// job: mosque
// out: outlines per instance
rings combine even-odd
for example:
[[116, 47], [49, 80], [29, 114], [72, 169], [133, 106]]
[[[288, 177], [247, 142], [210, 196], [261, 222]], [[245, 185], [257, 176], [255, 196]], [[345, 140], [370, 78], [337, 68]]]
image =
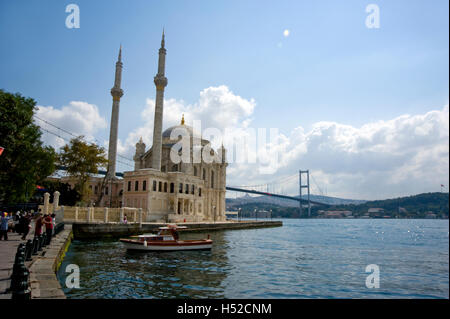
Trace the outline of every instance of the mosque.
[[[119, 114], [120, 100], [124, 93], [121, 87], [122, 64], [121, 57], [122, 53], [120, 49], [116, 65], [114, 86], [111, 91], [113, 101], [111, 118], [107, 173], [105, 178], [93, 177], [90, 181], [91, 198], [96, 200], [97, 206], [114, 207], [126, 207], [141, 208], [147, 212], [147, 221], [163, 220], [168, 221], [222, 221], [226, 219], [225, 215], [226, 171], [226, 151], [223, 145], [216, 151], [212, 149], [208, 140], [202, 139], [192, 127], [185, 124], [183, 116], [179, 125], [168, 128], [163, 132], [164, 91], [168, 81], [165, 75], [165, 61], [166, 55], [164, 31], [159, 51], [158, 70], [154, 80], [156, 88], [156, 98], [154, 119], [153, 142], [152, 147], [147, 149], [141, 138], [136, 145], [134, 170], [124, 172], [123, 179], [116, 178], [116, 164]], [[171, 152], [181, 153], [182, 149], [177, 147], [182, 138], [189, 140], [190, 150], [189, 160], [183, 160], [178, 163], [172, 160]], [[202, 155], [198, 160], [193, 160], [194, 150], [200, 153], [207, 152], [210, 156], [207, 161]]]

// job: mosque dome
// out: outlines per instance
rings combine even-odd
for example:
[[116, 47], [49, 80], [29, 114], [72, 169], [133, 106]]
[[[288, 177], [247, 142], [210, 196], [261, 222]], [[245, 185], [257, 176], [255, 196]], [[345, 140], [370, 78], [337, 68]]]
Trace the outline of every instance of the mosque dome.
[[[184, 134], [186, 131], [189, 136], [194, 136], [194, 132], [192, 127], [185, 124], [184, 118], [184, 114], [183, 116], [180, 125], [176, 125], [168, 128], [162, 133], [162, 138], [171, 140], [170, 139], [172, 132], [175, 132], [172, 134], [176, 134], [176, 139], [178, 139], [180, 135]], [[198, 137], [197, 134], [195, 134], [195, 137]]]

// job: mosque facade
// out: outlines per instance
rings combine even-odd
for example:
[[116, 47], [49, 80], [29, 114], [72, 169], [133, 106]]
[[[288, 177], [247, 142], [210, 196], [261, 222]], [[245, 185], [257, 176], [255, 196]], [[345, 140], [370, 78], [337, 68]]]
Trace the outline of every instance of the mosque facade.
[[[136, 145], [134, 157], [134, 170], [124, 172], [123, 179], [116, 178], [116, 166], [118, 127], [120, 100], [124, 93], [121, 87], [122, 64], [120, 48], [116, 69], [114, 86], [111, 90], [113, 101], [111, 120], [107, 173], [105, 178], [91, 178], [89, 187], [94, 192], [97, 188], [101, 196], [98, 205], [103, 206], [141, 208], [146, 212], [147, 221], [191, 221], [195, 222], [204, 221], [222, 221], [226, 219], [225, 215], [226, 171], [227, 166], [225, 149], [222, 145], [217, 151], [212, 148], [210, 142], [204, 139], [190, 126], [186, 125], [183, 116], [179, 125], [170, 127], [163, 131], [164, 91], [168, 83], [165, 73], [165, 62], [166, 54], [164, 32], [163, 32], [159, 54], [157, 75], [153, 78], [156, 89], [156, 97], [152, 146], [148, 150], [141, 138]], [[187, 151], [188, 156], [179, 156]], [[92, 198], [100, 198], [98, 194]]]

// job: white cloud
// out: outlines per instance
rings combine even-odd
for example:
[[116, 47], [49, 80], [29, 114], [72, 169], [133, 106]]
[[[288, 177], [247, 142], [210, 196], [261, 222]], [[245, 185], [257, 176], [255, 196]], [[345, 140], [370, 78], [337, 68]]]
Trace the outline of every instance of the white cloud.
[[[390, 120], [367, 123], [359, 128], [334, 122], [317, 122], [308, 133], [300, 126], [292, 130], [289, 135], [278, 134], [275, 141], [270, 141], [271, 147], [265, 158], [278, 157], [278, 170], [272, 175], [263, 174], [259, 171], [260, 163], [230, 163], [227, 172], [227, 185], [250, 185], [267, 183], [297, 173], [299, 169], [309, 169], [314, 178], [311, 183], [314, 192], [327, 190], [328, 195], [359, 199], [370, 199], [392, 197], [438, 190], [441, 183], [448, 185], [449, 143], [449, 110], [447, 105], [443, 109], [417, 115], [404, 115]], [[250, 137], [247, 129], [251, 127], [253, 113], [257, 102], [236, 95], [225, 86], [205, 88], [196, 103], [190, 104], [174, 99], [165, 100], [164, 111], [164, 128], [178, 124], [184, 113], [187, 124], [191, 125], [193, 120], [201, 120], [203, 130], [208, 127], [215, 127], [221, 130], [228, 128], [229, 136], [225, 136], [226, 140], [237, 138], [241, 140]], [[146, 121], [145, 125], [131, 132], [124, 143], [120, 143], [119, 152], [129, 158], [135, 153], [134, 145], [142, 135], [148, 149], [151, 145], [153, 130], [154, 100], [148, 99], [146, 108], [141, 115]], [[298, 180], [292, 177], [289, 184], [279, 185], [278, 189], [292, 194], [298, 194]], [[259, 154], [255, 148], [248, 148], [249, 157]]]
[[[37, 106], [35, 121], [43, 130], [43, 141], [47, 144], [52, 146], [58, 149], [62, 146], [67, 143], [64, 139], [69, 139], [73, 137], [49, 124], [50, 123], [60, 128], [77, 135], [84, 135], [88, 141], [94, 141], [94, 137], [97, 132], [107, 127], [107, 122], [99, 113], [97, 106], [89, 103], [78, 101], [71, 101], [68, 106], [64, 106], [60, 109], [55, 108], [52, 106]], [[62, 137], [58, 137], [45, 131], [46, 130], [55, 133]], [[43, 120], [49, 122], [45, 123]]]
[[[171, 126], [179, 125], [181, 120], [182, 114], [184, 114], [186, 124], [193, 126], [193, 121], [201, 121], [201, 130], [211, 127], [216, 128], [223, 131], [227, 128], [246, 128], [251, 122], [251, 118], [256, 104], [253, 99], [246, 99], [234, 94], [227, 86], [210, 87], [201, 91], [199, 99], [195, 104], [186, 104], [183, 100], [168, 99], [164, 101], [164, 111], [163, 116], [164, 120], [163, 130]], [[148, 147], [152, 145], [155, 100], [151, 99], [147, 99], [146, 104], [146, 108], [142, 111], [141, 115], [145, 122], [143, 126], [137, 128], [129, 133], [124, 143], [118, 149], [119, 154], [129, 157], [134, 153], [135, 144], [141, 136]]]
[[[260, 155], [259, 159], [277, 158], [278, 170], [273, 174], [262, 174], [259, 170], [260, 163], [230, 163], [227, 172], [227, 185], [251, 185], [268, 183], [298, 173], [298, 169], [309, 169], [313, 178], [311, 184], [314, 193], [318, 193], [318, 189], [327, 190], [327, 195], [359, 199], [373, 199], [400, 196], [439, 190], [442, 183], [448, 187], [449, 181], [449, 106], [418, 115], [403, 115], [393, 119], [368, 123], [360, 127], [355, 127], [335, 122], [316, 122], [308, 132], [301, 125], [292, 130], [288, 135], [278, 134], [274, 140], [268, 140], [269, 152], [263, 156], [252, 146], [247, 149], [249, 157]], [[201, 92], [197, 102], [189, 104], [181, 100], [167, 99], [164, 105], [164, 129], [179, 124], [183, 113], [188, 126], [195, 120], [201, 120], [202, 130], [214, 126], [223, 132], [226, 128], [229, 134], [224, 143], [232, 139], [244, 140], [251, 135], [247, 129], [252, 127], [252, 117], [257, 103], [252, 99], [244, 98], [235, 94], [227, 86], [208, 87]], [[84, 102], [70, 102], [67, 106], [57, 109], [50, 106], [39, 106], [36, 115], [60, 127], [76, 134], [82, 134], [91, 140], [101, 130], [107, 129], [107, 121], [100, 115], [97, 106]], [[152, 143], [154, 107], [154, 100], [148, 98], [146, 107], [140, 114], [146, 123], [129, 133], [126, 139], [118, 142], [118, 153], [128, 158], [132, 158], [135, 151], [135, 144], [141, 136], [149, 149]], [[292, 177], [289, 181], [276, 186], [271, 186], [271, 191], [298, 194], [298, 180]], [[56, 147], [61, 146], [66, 142], [49, 134], [43, 134], [46, 142]], [[37, 121], [41, 126], [51, 131], [56, 131], [50, 126]]]
[[[327, 188], [329, 195], [365, 199], [385, 198], [439, 190], [439, 185], [442, 183], [448, 186], [449, 180], [449, 110], [447, 106], [442, 109], [419, 115], [404, 115], [391, 120], [369, 123], [358, 128], [333, 122], [317, 122], [309, 132], [305, 132], [303, 128], [299, 127], [291, 132], [290, 136], [282, 136], [278, 145], [280, 158], [278, 176], [292, 174], [301, 169], [309, 169], [322, 190]], [[242, 181], [261, 179], [253, 173], [242, 176]], [[289, 189], [294, 193], [298, 193], [295, 179]], [[265, 180], [277, 180], [276, 175]], [[246, 167], [245, 171], [254, 172]]]

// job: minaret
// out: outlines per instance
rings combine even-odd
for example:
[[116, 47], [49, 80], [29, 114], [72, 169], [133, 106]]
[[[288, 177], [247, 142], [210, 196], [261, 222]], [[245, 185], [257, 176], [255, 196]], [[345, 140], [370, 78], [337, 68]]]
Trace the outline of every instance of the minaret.
[[161, 170], [162, 137], [163, 108], [164, 90], [167, 85], [168, 81], [165, 75], [165, 58], [166, 54], [164, 34], [164, 30], [163, 30], [161, 43], [161, 47], [159, 50], [158, 73], [154, 78], [154, 82], [156, 87], [156, 102], [155, 106], [154, 127], [153, 135], [152, 156], [152, 168], [153, 168], [159, 171]]
[[116, 168], [117, 143], [118, 135], [118, 127], [119, 111], [120, 99], [123, 95], [123, 91], [121, 88], [122, 64], [121, 59], [121, 51], [122, 47], [120, 47], [118, 58], [118, 60], [116, 63], [115, 80], [113, 88], [111, 90], [111, 94], [113, 98], [112, 112], [111, 116], [110, 131], [109, 143], [108, 156], [108, 161], [107, 178], [111, 179], [115, 178]]

